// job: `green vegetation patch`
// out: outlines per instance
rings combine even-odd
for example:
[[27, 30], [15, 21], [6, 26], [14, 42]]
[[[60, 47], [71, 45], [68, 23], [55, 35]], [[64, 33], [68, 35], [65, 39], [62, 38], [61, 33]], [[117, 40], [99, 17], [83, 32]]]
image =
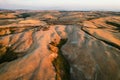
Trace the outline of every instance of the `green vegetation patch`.
[[[59, 48], [58, 55], [58, 56], [53, 62], [53, 64], [55, 68], [56, 72], [56, 80], [70, 80], [70, 66], [68, 62], [65, 58], [62, 53], [61, 48], [67, 41], [67, 39], [61, 39], [60, 43], [56, 46]], [[53, 44], [53, 43], [52, 42], [52, 44]]]
[[19, 15], [16, 16], [19, 18], [24, 18], [24, 19], [31, 16], [30, 15], [29, 13], [23, 13]]
[[0, 50], [0, 64], [4, 62], [9, 62], [18, 58], [15, 52], [9, 48], [5, 47], [2, 47]]
[[120, 31], [120, 24], [118, 23], [107, 21], [106, 20], [106, 24], [108, 24], [116, 27], [118, 31], [119, 29]]
[[4, 20], [0, 20], [0, 27], [2, 25], [6, 25], [11, 24], [16, 22], [14, 21]]

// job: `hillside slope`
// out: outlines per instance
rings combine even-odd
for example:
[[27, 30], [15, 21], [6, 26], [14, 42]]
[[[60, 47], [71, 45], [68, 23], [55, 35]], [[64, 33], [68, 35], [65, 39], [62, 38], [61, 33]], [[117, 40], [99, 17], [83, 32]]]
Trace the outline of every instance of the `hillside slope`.
[[[120, 17], [118, 16], [110, 16], [108, 17], [104, 17], [90, 20], [86, 20], [78, 24], [78, 21], [71, 24], [66, 23], [68, 24], [62, 22], [61, 24], [55, 23], [51, 21], [41, 20], [33, 18], [32, 20], [31, 18], [25, 19], [21, 19], [16, 23], [9, 24], [0, 26], [0, 80], [119, 80], [120, 78]], [[69, 15], [77, 15], [75, 14], [69, 13]], [[53, 15], [56, 16], [61, 15], [59, 14], [57, 15]], [[59, 22], [62, 18], [57, 21]], [[51, 18], [50, 14], [49, 15]]]

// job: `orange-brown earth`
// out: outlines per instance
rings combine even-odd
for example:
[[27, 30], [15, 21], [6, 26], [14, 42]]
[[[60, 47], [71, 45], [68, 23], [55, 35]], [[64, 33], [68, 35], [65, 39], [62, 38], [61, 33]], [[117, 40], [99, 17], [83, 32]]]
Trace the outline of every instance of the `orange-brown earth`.
[[0, 14], [0, 80], [120, 80], [120, 13], [118, 12], [78, 12], [68, 11], [70, 12], [62, 11], [8, 11], [1, 11]]

